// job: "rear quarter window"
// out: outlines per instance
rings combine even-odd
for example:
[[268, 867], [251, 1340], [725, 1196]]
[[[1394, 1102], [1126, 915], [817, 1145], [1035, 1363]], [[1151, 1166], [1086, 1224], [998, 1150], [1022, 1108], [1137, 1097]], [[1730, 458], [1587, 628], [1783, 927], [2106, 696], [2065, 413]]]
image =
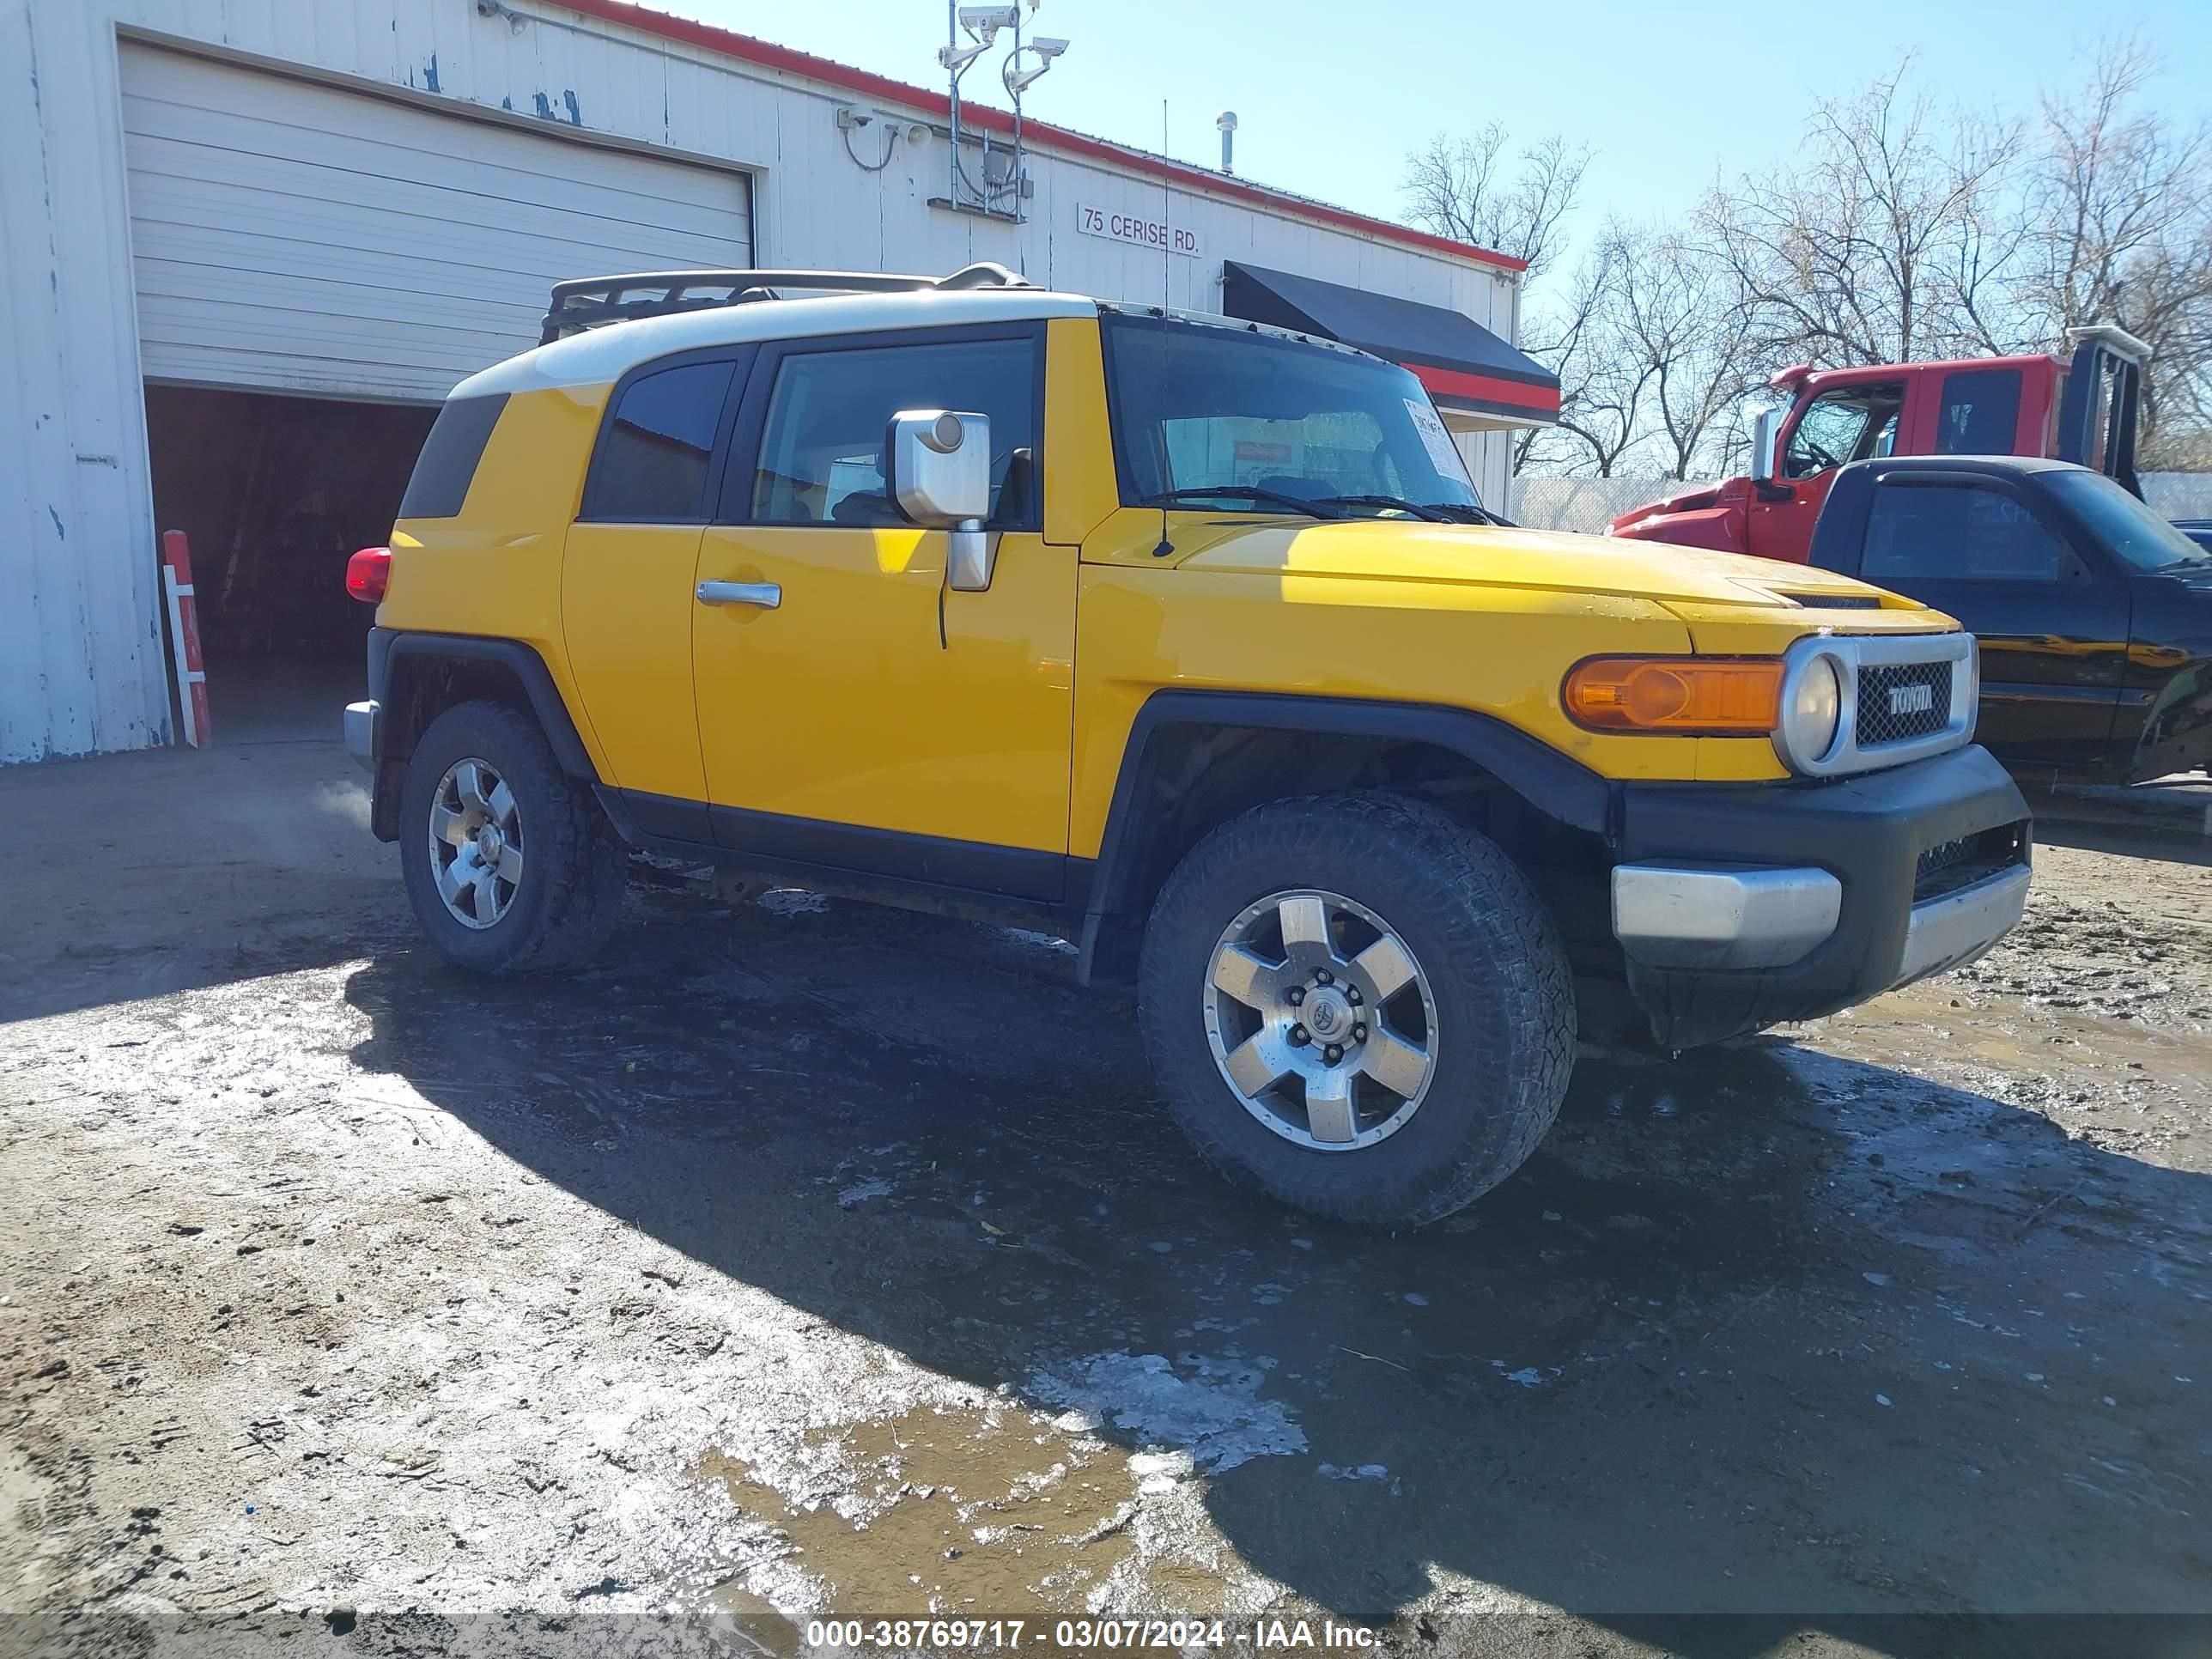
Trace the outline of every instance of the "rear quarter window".
[[398, 510], [399, 519], [451, 518], [460, 514], [471, 484], [489, 438], [507, 401], [507, 393], [451, 399], [442, 408], [425, 441]]
[[2022, 379], [2018, 369], [1956, 371], [1945, 376], [1935, 453], [1945, 454], [2006, 454], [2014, 452]]

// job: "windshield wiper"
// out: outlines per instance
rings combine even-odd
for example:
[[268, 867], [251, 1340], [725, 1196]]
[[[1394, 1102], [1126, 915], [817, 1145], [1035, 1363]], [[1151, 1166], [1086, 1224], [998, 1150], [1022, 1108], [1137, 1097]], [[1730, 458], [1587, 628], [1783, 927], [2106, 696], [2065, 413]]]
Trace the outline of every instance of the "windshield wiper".
[[1511, 520], [1486, 508], [1472, 503], [1458, 502], [1428, 503], [1429, 509], [1458, 522], [1484, 524], [1499, 527], [1516, 527]]
[[1367, 506], [1402, 511], [1417, 518], [1433, 522], [1453, 522], [1452, 517], [1437, 507], [1421, 505], [1388, 494], [1365, 493], [1332, 495], [1316, 498], [1322, 504], [1337, 506]]
[[1158, 493], [1146, 498], [1142, 504], [1157, 507], [1210, 499], [1242, 500], [1255, 505], [1273, 505], [1322, 520], [1340, 519], [1342, 514], [1328, 511], [1316, 502], [1281, 492], [1255, 487], [1231, 485], [1216, 487], [1189, 487]]

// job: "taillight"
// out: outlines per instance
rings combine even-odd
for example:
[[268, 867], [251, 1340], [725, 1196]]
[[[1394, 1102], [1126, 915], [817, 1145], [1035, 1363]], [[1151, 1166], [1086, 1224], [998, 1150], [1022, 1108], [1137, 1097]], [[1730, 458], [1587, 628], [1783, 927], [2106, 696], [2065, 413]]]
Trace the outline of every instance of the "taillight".
[[350, 598], [369, 604], [379, 604], [385, 596], [388, 582], [391, 556], [390, 548], [380, 546], [360, 550], [349, 557], [346, 571], [345, 587]]

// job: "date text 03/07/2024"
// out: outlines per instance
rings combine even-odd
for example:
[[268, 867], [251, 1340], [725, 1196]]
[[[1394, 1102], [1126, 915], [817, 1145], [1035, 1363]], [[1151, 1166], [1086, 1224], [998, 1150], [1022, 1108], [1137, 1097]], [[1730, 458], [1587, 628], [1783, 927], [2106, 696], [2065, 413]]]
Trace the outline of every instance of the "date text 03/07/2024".
[[810, 1620], [804, 1633], [810, 1650], [866, 1649], [934, 1652], [1014, 1651], [1046, 1644], [1057, 1650], [1185, 1650], [1194, 1648], [1237, 1648], [1262, 1651], [1309, 1650], [1364, 1650], [1378, 1646], [1378, 1634], [1371, 1626], [1301, 1620], [1261, 1620], [1240, 1625], [1219, 1619], [1104, 1619], [1087, 1617], [1053, 1620], [957, 1619]]

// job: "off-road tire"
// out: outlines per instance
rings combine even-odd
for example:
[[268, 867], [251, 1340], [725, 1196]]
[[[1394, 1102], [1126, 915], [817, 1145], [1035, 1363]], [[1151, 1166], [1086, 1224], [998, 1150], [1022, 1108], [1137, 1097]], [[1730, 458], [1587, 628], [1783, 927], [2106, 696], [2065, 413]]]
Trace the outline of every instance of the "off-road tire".
[[[1218, 828], [1194, 848], [1163, 885], [1149, 917], [1139, 969], [1139, 1019], [1146, 1049], [1168, 1108], [1207, 1163], [1232, 1184], [1322, 1217], [1372, 1227], [1419, 1226], [1456, 1212], [1506, 1178], [1529, 1157], [1556, 1118], [1573, 1065], [1576, 1012], [1569, 963], [1548, 915], [1524, 876], [1498, 845], [1427, 805], [1390, 794], [1359, 793], [1264, 804]], [[1389, 1138], [1356, 1150], [1314, 1150], [1286, 1139], [1257, 1120], [1224, 1079], [1208, 1042], [1203, 1000], [1214, 947], [1234, 917], [1271, 894], [1304, 887], [1345, 895], [1389, 921], [1427, 974], [1437, 1010], [1437, 1070], [1416, 1112]]]
[[[440, 952], [459, 966], [496, 976], [564, 971], [582, 966], [603, 947], [617, 926], [627, 882], [626, 858], [619, 840], [588, 788], [562, 771], [540, 727], [530, 716], [502, 703], [474, 700], [441, 713], [423, 734], [410, 759], [402, 789], [399, 843], [404, 881], [417, 920]], [[504, 915], [487, 927], [472, 929], [450, 915], [437, 889], [428, 840], [433, 797], [449, 769], [465, 757], [488, 762], [512, 790], [527, 836], [525, 870]]]

